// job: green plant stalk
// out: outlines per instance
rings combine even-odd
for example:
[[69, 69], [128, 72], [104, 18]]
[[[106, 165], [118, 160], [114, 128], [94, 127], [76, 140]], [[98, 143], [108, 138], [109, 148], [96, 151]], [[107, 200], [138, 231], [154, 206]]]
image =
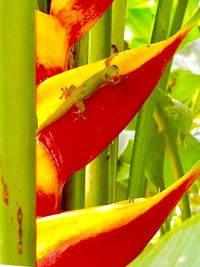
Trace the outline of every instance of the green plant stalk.
[[[69, 209], [71, 210], [83, 208], [85, 207], [85, 168], [83, 168], [71, 176], [71, 191], [70, 204]], [[89, 38], [88, 34], [87, 34], [77, 42], [77, 47], [78, 45], [77, 52], [77, 65], [79, 66], [84, 65], [88, 63], [88, 52]]]
[[[132, 198], [137, 197], [141, 197], [145, 196], [146, 186], [145, 170], [145, 166], [147, 158], [150, 154], [150, 144], [152, 136], [156, 129], [156, 125], [153, 116], [152, 116], [156, 101], [156, 91], [154, 91], [145, 103], [140, 111], [138, 115], [136, 126], [136, 132], [134, 144], [133, 148], [129, 179], [128, 190], [128, 197]], [[154, 42], [166, 39], [170, 20], [170, 15], [172, 7], [173, 0], [168, 1], [166, 6], [166, 1], [160, 0], [158, 6], [154, 26], [152, 35], [151, 42]]]
[[127, 0], [115, 0], [112, 6], [112, 44], [114, 44], [119, 52], [123, 51], [124, 49], [124, 34], [125, 24], [126, 12], [126, 8]]
[[36, 119], [34, 107], [35, 88], [34, 83], [35, 72], [34, 47], [34, 27], [35, 1], [28, 1], [18, 2], [11, 0], [9, 1], [4, 1], [0, 9], [0, 34], [1, 38], [0, 45], [0, 144], [0, 179], [1, 179], [0, 192], [0, 264], [18, 265], [35, 267], [35, 139]]
[[[162, 113], [158, 105], [156, 108], [156, 112], [158, 116], [160, 121], [163, 125], [166, 130], [166, 150], [169, 156], [169, 158], [171, 162], [173, 172], [176, 179], [178, 179], [184, 175], [184, 173], [178, 149], [176, 140], [173, 135], [169, 126], [168, 122]], [[174, 17], [172, 23], [170, 31], [170, 36], [171, 36], [177, 32], [181, 27], [186, 9], [187, 8], [188, 0], [182, 0], [178, 1]], [[189, 200], [187, 192], [182, 199], [180, 203], [181, 209], [181, 216], [183, 220], [187, 219], [187, 218], [191, 217], [190, 205]], [[170, 62], [161, 79], [159, 82], [159, 87], [163, 90], [165, 90], [170, 71], [171, 66], [171, 62]], [[160, 110], [160, 114], [159, 115], [159, 110]]]
[[80, 209], [85, 207], [85, 168], [83, 168], [77, 172], [76, 173], [72, 175], [71, 180], [71, 199], [70, 204], [71, 202], [70, 210]]
[[[173, 172], [175, 177], [175, 181], [184, 175], [184, 173], [183, 169], [178, 150], [177, 144], [167, 119], [164, 114], [160, 105], [157, 102], [156, 108], [154, 113], [159, 125], [161, 126], [165, 136], [166, 142], [166, 150], [169, 156], [169, 159], [171, 163], [172, 169]], [[187, 219], [187, 218], [191, 217], [190, 207], [188, 195], [186, 194], [185, 194], [180, 203], [181, 209], [181, 216], [183, 220]]]
[[[112, 193], [112, 178], [109, 174], [109, 148], [106, 148], [101, 154], [86, 167], [86, 194], [85, 203], [86, 207], [101, 205], [105, 204], [110, 203], [113, 198]], [[111, 9], [108, 9], [102, 17], [97, 23], [90, 33], [89, 52], [89, 62], [93, 62], [107, 57], [110, 55], [111, 49]]]
[[[170, 159], [172, 164], [172, 168], [174, 172], [176, 178], [180, 178], [184, 174], [177, 147], [176, 141], [173, 137], [173, 136], [169, 131], [170, 127], [165, 127], [165, 131], [166, 129], [165, 135], [169, 135], [171, 137], [166, 138], [166, 149], [169, 155], [170, 155]], [[191, 216], [189, 201], [187, 194], [186, 194], [182, 200], [181, 208], [182, 212], [181, 216], [183, 220]], [[179, 23], [178, 20], [177, 15], [180, 12], [176, 10], [175, 15], [174, 21], [172, 23], [172, 27], [174, 27], [170, 32], [170, 34], [174, 33], [173, 30], [174, 32], [176, 26], [174, 25], [178, 24], [180, 28], [182, 22], [184, 10], [183, 9], [184, 6], [186, 8], [187, 4], [182, 2], [183, 5], [178, 4], [177, 9], [181, 7], [181, 15]], [[169, 68], [162, 77], [160, 81], [158, 86], [162, 88], [161, 89], [165, 90], [166, 85], [169, 73]], [[152, 109], [149, 108], [148, 112], [152, 112], [153, 110], [153, 105], [155, 105], [155, 98], [153, 101], [152, 99], [152, 95], [149, 99], [150, 99], [150, 103], [152, 102]], [[155, 34], [156, 32], [154, 29], [152, 37], [153, 42], [154, 41], [160, 41], [156, 38]], [[158, 10], [162, 10], [167, 8], [164, 5], [164, 1], [162, 1], [162, 9], [158, 7]], [[167, 30], [162, 29], [162, 34], [166, 35], [168, 30], [166, 29]], [[148, 130], [148, 135], [152, 135], [154, 133], [149, 131]], [[161, 114], [160, 116], [160, 120], [162, 120], [163, 116]], [[164, 39], [164, 35], [163, 37], [162, 35], [158, 37]], [[169, 26], [169, 22], [165, 25]], [[161, 21], [162, 20], [162, 16], [160, 16]], [[155, 92], [155, 97], [156, 99], [156, 90]], [[156, 123], [153, 121], [152, 119], [152, 123]], [[167, 124], [167, 120], [164, 124], [166, 124]], [[155, 23], [157, 20], [156, 18]], [[170, 12], [167, 13], [170, 14]]]
[[77, 65], [79, 66], [88, 64], [88, 60], [89, 46], [89, 34], [86, 34], [85, 36], [81, 38], [78, 42], [78, 48], [77, 61]]
[[[188, 0], [179, 0], [177, 4], [177, 5], [174, 17], [172, 23], [170, 31], [169, 36], [171, 36], [177, 32], [181, 27], [183, 20], [186, 9], [187, 8]], [[170, 71], [171, 66], [171, 62], [170, 61], [167, 68], [163, 74], [161, 79], [159, 83], [159, 86], [164, 90], [165, 90], [167, 83]]]
[[168, 35], [172, 36], [174, 34], [181, 28], [184, 17], [188, 2], [188, 0], [179, 0], [177, 4], [176, 10], [175, 13], [171, 27], [170, 32], [170, 34]]
[[166, 6], [166, 1], [164, 0], [159, 0], [154, 25], [151, 39], [151, 43], [154, 43], [159, 41], [164, 40], [167, 38], [169, 28], [171, 12], [173, 3], [173, 0], [168, 0]]
[[[112, 21], [111, 38], [111, 42], [116, 48], [118, 53], [124, 50], [124, 33], [125, 25], [126, 9], [126, 5], [127, 1], [125, 0], [115, 0], [112, 6]], [[109, 147], [110, 163], [110, 174], [112, 178], [112, 192], [111, 194], [113, 198], [111, 202], [115, 202], [116, 196], [117, 173], [118, 152], [118, 138], [116, 138], [111, 144]]]

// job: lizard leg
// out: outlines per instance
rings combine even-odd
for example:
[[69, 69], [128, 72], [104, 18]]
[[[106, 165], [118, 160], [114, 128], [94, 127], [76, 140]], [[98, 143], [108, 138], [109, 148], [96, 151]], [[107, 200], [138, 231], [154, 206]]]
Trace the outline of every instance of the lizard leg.
[[81, 117], [84, 119], [86, 119], [86, 116], [84, 116], [85, 108], [85, 106], [82, 100], [80, 100], [76, 102], [75, 105], [76, 106], [78, 110], [75, 112], [74, 113], [78, 115], [78, 118], [74, 119], [76, 120]]
[[66, 88], [61, 88], [62, 93], [60, 97], [61, 100], [64, 96], [65, 98], [65, 99], [73, 93], [76, 88], [76, 86], [75, 85], [71, 85], [69, 88], [65, 87]]

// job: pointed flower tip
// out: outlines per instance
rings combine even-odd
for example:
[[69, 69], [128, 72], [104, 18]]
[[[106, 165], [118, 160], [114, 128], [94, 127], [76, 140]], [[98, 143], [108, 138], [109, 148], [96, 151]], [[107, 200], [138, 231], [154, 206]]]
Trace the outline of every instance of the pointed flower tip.
[[43, 218], [37, 220], [37, 266], [65, 266], [66, 262], [71, 266], [125, 266], [139, 254], [159, 228], [170, 212], [193, 182], [197, 179], [200, 174], [200, 161], [177, 182], [164, 191], [139, 203], [132, 203], [125, 201], [99, 207], [95, 207], [76, 211], [67, 212], [60, 214]]
[[191, 173], [195, 175], [195, 177], [199, 177], [200, 175], [200, 159], [193, 167], [191, 170]]

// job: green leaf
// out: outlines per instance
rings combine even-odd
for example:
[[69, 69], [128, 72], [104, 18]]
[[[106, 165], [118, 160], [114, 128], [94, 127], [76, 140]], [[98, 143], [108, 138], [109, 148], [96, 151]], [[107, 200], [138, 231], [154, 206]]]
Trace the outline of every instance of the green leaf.
[[133, 146], [133, 140], [129, 139], [126, 148], [123, 153], [120, 157], [120, 161], [122, 161], [128, 164], [130, 164], [131, 158], [131, 154]]
[[191, 74], [193, 73], [182, 70], [177, 70], [171, 74], [169, 82], [167, 87], [168, 87], [169, 92], [171, 92], [171, 96], [176, 99], [182, 102], [189, 101], [196, 91], [199, 86], [199, 75]]
[[131, 267], [161, 267], [159, 266], [166, 267], [196, 267], [200, 266], [200, 253], [199, 255], [200, 248], [200, 244], [199, 240], [200, 234], [200, 215], [198, 215], [193, 218], [191, 218], [186, 221], [181, 225], [175, 228], [166, 234], [156, 245], [147, 247], [141, 255], [134, 261], [127, 266]]
[[149, 155], [151, 155], [151, 156], [147, 158], [145, 176], [146, 174], [147, 179], [151, 181], [157, 188], [163, 190], [164, 188], [163, 170], [164, 152], [164, 142], [163, 133], [161, 132], [156, 131], [152, 138], [150, 145], [150, 149]]
[[129, 38], [133, 40], [131, 40], [130, 47], [136, 47], [149, 43], [151, 32], [149, 29], [153, 22], [151, 9], [148, 7], [144, 7], [146, 8], [132, 8], [128, 9], [127, 14], [127, 25], [125, 33], [125, 39], [127, 39], [127, 31], [131, 32], [133, 38]]
[[[200, 142], [198, 142], [196, 138], [194, 138], [191, 134], [187, 136], [183, 144], [179, 146], [179, 150], [182, 164], [183, 164], [184, 168], [184, 172], [185, 172], [191, 168], [195, 163], [195, 162], [199, 160], [200, 150]], [[174, 181], [172, 177], [172, 172], [171, 167], [169, 161], [170, 160], [166, 157], [164, 166], [165, 182], [166, 187], [167, 187], [173, 183]]]

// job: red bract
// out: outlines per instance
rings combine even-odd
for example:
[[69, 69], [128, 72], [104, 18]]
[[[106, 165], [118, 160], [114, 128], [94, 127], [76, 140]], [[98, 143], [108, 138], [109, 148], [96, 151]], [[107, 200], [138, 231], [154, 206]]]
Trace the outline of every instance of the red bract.
[[[99, 89], [89, 98], [85, 100], [86, 114], [86, 119], [80, 118], [73, 112], [77, 110], [73, 106], [64, 116], [42, 131], [38, 137], [39, 141], [44, 145], [50, 154], [48, 156], [49, 160], [56, 170], [57, 188], [52, 187], [46, 196], [45, 189], [45, 181], [40, 184], [40, 189], [37, 195], [37, 204], [47, 208], [40, 215], [47, 215], [46, 210], [51, 214], [59, 211], [60, 203], [60, 198], [63, 186], [68, 176], [87, 164], [99, 154], [124, 128], [137, 112], [150, 94], [161, 76], [167, 64], [184, 38], [198, 20], [199, 12], [189, 24], [168, 40], [142, 48], [129, 50], [122, 52], [118, 54], [110, 60], [110, 64], [117, 65], [123, 78], [121, 83], [115, 85], [107, 84]], [[54, 76], [39, 85], [37, 89], [37, 116], [39, 125], [63, 103], [64, 99], [60, 100], [61, 92], [61, 88], [68, 88], [72, 85], [78, 86], [91, 76], [105, 68], [105, 59], [98, 62], [77, 68]], [[48, 200], [48, 194], [50, 194], [56, 196], [56, 205], [51, 206], [48, 201], [44, 202], [44, 199]], [[44, 173], [48, 171], [48, 166], [43, 164]], [[36, 164], [40, 165], [39, 157]], [[63, 17], [67, 18], [65, 12]]]
[[64, 28], [65, 28], [68, 35], [68, 42], [70, 46], [75, 42], [92, 27], [110, 5], [112, 4], [113, 0], [103, 0], [99, 1], [89, 0], [85, 1], [81, 0], [63, 0], [59, 1], [53, 0], [51, 4], [51, 8], [50, 15], [55, 16]]
[[177, 203], [192, 183], [197, 179], [200, 174], [200, 161], [183, 177], [172, 186], [155, 196], [138, 203], [129, 203], [129, 201], [123, 201], [115, 204], [69, 212], [43, 218], [37, 220], [37, 266], [62, 267], [68, 266], [99, 267], [105, 266], [114, 267], [124, 267], [140, 253], [159, 228], [169, 213]]
[[[75, 114], [76, 108], [73, 108], [60, 119], [41, 132], [39, 139], [45, 146], [51, 154], [56, 163], [60, 179], [64, 181], [67, 177], [77, 170], [84, 166], [93, 159], [118, 135], [134, 116], [140, 108], [154, 88], [170, 59], [186, 34], [186, 31], [182, 32], [172, 39], [143, 49], [136, 52], [131, 50], [121, 53], [110, 62], [119, 66], [121, 74], [124, 75], [124, 80], [119, 84], [115, 85], [107, 84], [99, 90], [84, 102], [86, 109], [86, 119], [80, 118]], [[39, 90], [43, 91], [45, 86], [50, 90], [51, 78]], [[134, 60], [143, 57], [145, 62], [138, 61], [138, 67]], [[58, 77], [60, 87], [61, 76]], [[60, 88], [55, 88], [54, 90], [60, 91]], [[53, 83], [55, 85], [55, 77]], [[95, 65], [92, 67], [95, 69]]]
[[50, 15], [48, 15], [38, 11], [36, 13], [36, 35], [37, 39], [36, 46], [36, 84], [38, 84], [46, 79], [63, 71], [66, 69], [70, 49], [73, 43], [77, 41], [82, 36], [91, 28], [105, 11], [111, 4], [113, 0], [103, 0], [99, 1], [91, 0], [87, 1], [77, 0], [60, 0], [62, 1], [51, 0], [51, 8]]

